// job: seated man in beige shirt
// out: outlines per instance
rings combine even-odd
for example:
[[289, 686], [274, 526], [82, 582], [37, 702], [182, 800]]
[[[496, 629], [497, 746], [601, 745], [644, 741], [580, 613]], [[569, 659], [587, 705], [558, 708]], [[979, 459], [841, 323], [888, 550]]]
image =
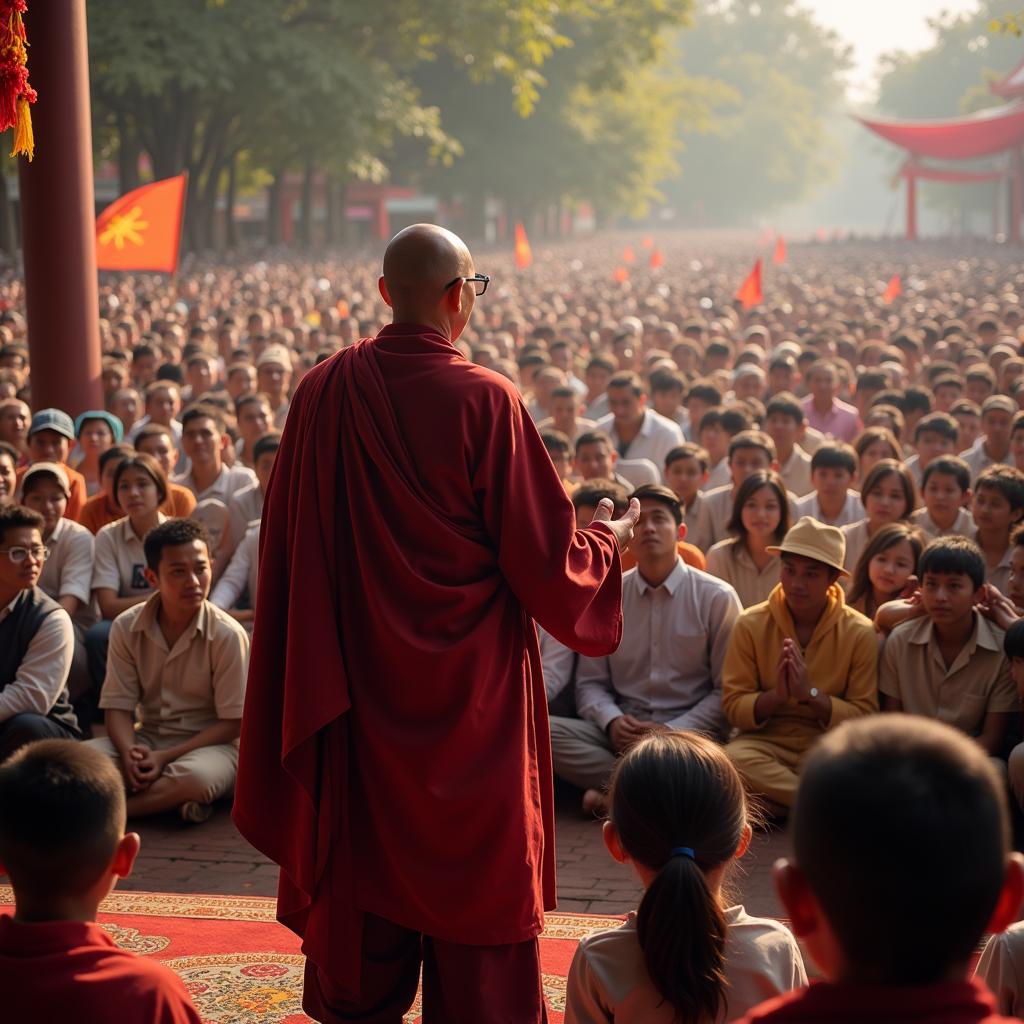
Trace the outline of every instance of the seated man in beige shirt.
[[975, 542], [963, 537], [948, 537], [935, 540], [924, 551], [919, 565], [921, 605], [925, 614], [898, 625], [887, 637], [880, 661], [879, 684], [882, 711], [902, 711], [939, 720], [958, 728], [975, 739], [991, 757], [1004, 757], [1009, 729], [1020, 709], [1008, 661], [1003, 651], [1003, 633], [974, 608], [984, 595], [985, 561]]
[[[209, 543], [203, 527], [191, 520], [171, 519], [154, 528], [145, 537], [146, 576], [156, 591], [152, 597], [120, 614], [111, 627], [107, 671], [99, 706], [106, 710], [108, 737], [91, 741], [117, 760], [126, 782], [128, 815], [150, 814], [177, 807], [184, 820], [198, 822], [210, 817], [212, 801], [233, 791], [250, 640], [242, 626], [206, 600], [212, 579]], [[137, 707], [141, 713], [140, 729], [134, 727]]]

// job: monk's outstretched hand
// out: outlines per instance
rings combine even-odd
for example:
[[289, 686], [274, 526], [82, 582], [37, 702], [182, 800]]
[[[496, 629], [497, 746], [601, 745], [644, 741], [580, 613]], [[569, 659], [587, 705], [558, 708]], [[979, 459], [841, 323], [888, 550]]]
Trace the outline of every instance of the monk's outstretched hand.
[[640, 516], [640, 505], [637, 499], [631, 499], [628, 508], [621, 518], [614, 520], [610, 519], [615, 507], [610, 499], [604, 498], [599, 502], [592, 522], [605, 522], [615, 535], [620, 553], [625, 550]]

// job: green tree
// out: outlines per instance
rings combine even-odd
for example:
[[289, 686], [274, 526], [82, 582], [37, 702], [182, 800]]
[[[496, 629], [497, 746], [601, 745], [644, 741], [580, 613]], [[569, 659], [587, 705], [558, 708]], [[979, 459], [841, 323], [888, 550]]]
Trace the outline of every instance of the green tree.
[[850, 51], [833, 32], [816, 23], [811, 12], [786, 0], [758, 0], [757, 4], [730, 0], [705, 0], [697, 9], [693, 27], [677, 35], [677, 63], [690, 75], [728, 87], [733, 101], [720, 107], [713, 124], [697, 131], [685, 123], [681, 126], [681, 173], [662, 187], [686, 219], [715, 223], [748, 223], [751, 218], [802, 198], [832, 175], [840, 158], [832, 125], [844, 93], [843, 75], [850, 65]]

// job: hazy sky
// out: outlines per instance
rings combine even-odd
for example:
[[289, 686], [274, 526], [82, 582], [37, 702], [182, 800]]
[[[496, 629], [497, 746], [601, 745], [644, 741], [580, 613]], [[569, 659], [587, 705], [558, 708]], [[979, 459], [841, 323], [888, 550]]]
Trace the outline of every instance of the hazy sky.
[[[977, 0], [802, 0], [802, 5], [812, 9], [821, 23], [835, 30], [843, 40], [853, 46], [855, 65], [850, 74], [850, 99], [856, 102], [870, 100], [874, 95], [876, 60], [882, 53], [895, 49], [912, 51], [927, 48], [933, 37], [926, 20], [944, 10], [955, 12], [976, 9]], [[1016, 10], [1021, 5], [1009, 2], [1006, 8]]]

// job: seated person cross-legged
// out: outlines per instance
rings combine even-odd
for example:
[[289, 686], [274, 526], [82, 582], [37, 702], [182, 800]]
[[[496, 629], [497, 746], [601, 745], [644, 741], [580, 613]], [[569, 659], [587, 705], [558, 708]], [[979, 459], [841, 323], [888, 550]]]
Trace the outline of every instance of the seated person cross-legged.
[[623, 637], [617, 652], [605, 658], [580, 658], [576, 684], [576, 702], [580, 719], [551, 718], [552, 757], [556, 774], [584, 790], [584, 810], [598, 810], [603, 802], [603, 790], [617, 757], [647, 733], [658, 731], [693, 730], [718, 738], [726, 731], [721, 706], [721, 671], [730, 632], [741, 608], [733, 587], [682, 562], [675, 545], [682, 519], [676, 494], [662, 485], [645, 485], [633, 493], [640, 503], [641, 517], [630, 544], [638, 565], [623, 576]]
[[66, 686], [73, 658], [74, 634], [69, 614], [37, 585], [48, 553], [42, 541], [43, 517], [33, 510], [17, 505], [0, 506], [0, 762], [29, 741], [45, 738], [77, 738], [81, 735]]
[[977, 609], [985, 595], [985, 560], [978, 546], [968, 538], [951, 536], [934, 540], [925, 549], [919, 562], [921, 615], [897, 625], [887, 637], [880, 661], [879, 683], [882, 711], [901, 711], [939, 720], [959, 729], [976, 740], [990, 757], [1005, 757], [1010, 727], [1019, 715], [1020, 706], [1009, 663], [1003, 651], [1004, 632]]
[[725, 748], [751, 790], [764, 799], [773, 813], [781, 814], [792, 805], [801, 764], [821, 734], [847, 719], [877, 711], [877, 643], [870, 619], [846, 606], [838, 580], [843, 573], [844, 543], [841, 531], [805, 516], [790, 529], [779, 546], [767, 549], [781, 555], [780, 582], [765, 602], [744, 610], [733, 629], [722, 674], [722, 699], [725, 716], [741, 733]]
[[[233, 791], [249, 649], [249, 638], [241, 625], [207, 601], [212, 572], [208, 540], [202, 526], [190, 520], [170, 519], [150, 531], [145, 538], [146, 576], [157, 593], [118, 616], [111, 629], [107, 672], [99, 704], [105, 710], [108, 736], [91, 742], [116, 760], [126, 783], [128, 815], [146, 815], [177, 807], [184, 820], [196, 822], [210, 817], [212, 801]], [[140, 728], [135, 728], [136, 708], [141, 712]]]

